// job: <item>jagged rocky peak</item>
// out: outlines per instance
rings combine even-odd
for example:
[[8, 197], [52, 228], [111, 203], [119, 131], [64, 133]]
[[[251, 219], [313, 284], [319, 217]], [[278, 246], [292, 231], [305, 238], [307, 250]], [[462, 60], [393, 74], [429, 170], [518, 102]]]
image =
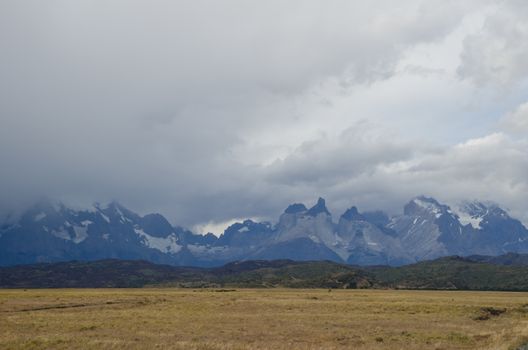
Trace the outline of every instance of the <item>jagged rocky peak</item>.
[[247, 219], [243, 221], [242, 226], [242, 231], [246, 231], [246, 228], [250, 230], [256, 229], [263, 230], [267, 230], [271, 229], [272, 226], [270, 222], [266, 221], [258, 222], [256, 222], [250, 219]]
[[241, 233], [250, 231], [250, 229], [259, 224], [249, 219], [247, 219], [242, 222], [238, 222], [234, 223], [226, 228], [222, 234], [223, 235], [229, 234], [235, 232], [239, 232]]
[[299, 203], [295, 203], [288, 206], [284, 212], [280, 217], [277, 226], [280, 229], [285, 229], [296, 225], [297, 220], [304, 218], [308, 210], [304, 204]]
[[284, 213], [289, 214], [293, 214], [302, 213], [307, 211], [307, 209], [305, 205], [301, 203], [295, 203], [290, 205], [289, 205], [284, 212]]
[[341, 217], [343, 219], [350, 221], [365, 221], [365, 217], [361, 214], [355, 206], [354, 206], [345, 211], [347, 212], [345, 212]]
[[170, 223], [166, 219], [165, 217], [160, 214], [155, 213], [153, 214], [148, 214], [141, 218], [140, 224], [146, 232], [155, 237], [165, 237], [171, 234], [174, 230]]
[[325, 200], [322, 198], [320, 196], [316, 204], [311, 208], [307, 211], [307, 215], [312, 216], [316, 216], [321, 213], [324, 213], [328, 215], [331, 215], [326, 206]]
[[247, 219], [242, 222], [243, 226], [248, 227], [252, 226], [253, 225], [257, 223], [255, 222], [254, 221], [250, 219]]
[[496, 254], [508, 251], [528, 253], [528, 231], [521, 222], [511, 217], [496, 205], [484, 202], [466, 202], [461, 211], [454, 205], [453, 210], [432, 198], [422, 196], [412, 199], [405, 207], [405, 214], [391, 217], [382, 212], [360, 212], [357, 207], [352, 207], [342, 214], [338, 224], [334, 223], [322, 197], [311, 209], [300, 203], [290, 204], [276, 224], [247, 220], [232, 225], [218, 238], [212, 234], [201, 236], [177, 226], [173, 226], [160, 214], [138, 215], [116, 202], [105, 205], [82, 207], [65, 206], [55, 201], [42, 201], [29, 208], [23, 208], [18, 219], [9, 224], [0, 225], [0, 265], [7, 265], [45, 261], [105, 258], [109, 257], [143, 259], [170, 264], [210, 266], [236, 260], [255, 258], [290, 258], [303, 260], [328, 259], [357, 264], [396, 264], [447, 255]]
[[483, 217], [488, 215], [501, 216], [506, 218], [509, 217], [506, 211], [500, 208], [496, 203], [490, 202], [482, 202], [476, 200], [469, 202], [468, 201], [461, 203], [460, 207], [460, 211], [468, 214], [473, 217]]
[[[118, 222], [121, 223], [135, 224], [135, 225], [139, 224], [144, 218], [138, 214], [130, 210], [121, 204], [115, 201], [111, 201], [107, 206], [98, 208], [101, 214], [105, 214], [109, 222], [114, 223]], [[162, 222], [160, 221], [166, 221], [165, 219], [161, 220], [161, 215], [157, 214], [159, 216], [147, 218], [147, 220]], [[160, 224], [166, 226], [164, 222]]]
[[404, 210], [404, 214], [408, 216], [432, 216], [438, 219], [444, 214], [450, 212], [450, 208], [448, 206], [441, 204], [433, 198], [424, 196], [418, 196], [405, 205]]

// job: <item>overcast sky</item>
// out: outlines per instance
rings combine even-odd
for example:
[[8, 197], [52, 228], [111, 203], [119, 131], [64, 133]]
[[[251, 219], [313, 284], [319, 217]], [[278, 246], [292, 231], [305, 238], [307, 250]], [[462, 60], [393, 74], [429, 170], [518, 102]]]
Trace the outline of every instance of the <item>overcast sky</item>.
[[203, 231], [220, 227], [231, 220], [247, 217], [274, 220], [291, 201], [311, 204], [322, 195], [335, 216], [354, 204], [364, 211], [379, 208], [396, 215], [411, 197], [425, 193], [449, 204], [465, 199], [493, 200], [528, 223], [528, 2], [522, 0], [500, 1], [413, 0], [333, 1], [230, 1], [0, 0], [0, 206], [4, 210], [43, 195], [77, 205], [115, 200], [140, 213], [159, 211], [173, 223]]

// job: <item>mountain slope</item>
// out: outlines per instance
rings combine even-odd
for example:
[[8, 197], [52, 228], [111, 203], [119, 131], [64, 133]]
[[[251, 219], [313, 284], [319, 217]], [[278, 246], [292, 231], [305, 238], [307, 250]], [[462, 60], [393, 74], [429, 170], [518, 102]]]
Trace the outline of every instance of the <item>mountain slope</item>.
[[284, 287], [299, 288], [367, 288], [484, 290], [528, 291], [528, 267], [486, 263], [458, 257], [447, 257], [399, 267], [377, 266], [364, 268], [327, 261], [311, 261], [301, 262], [289, 260], [277, 260], [271, 261], [259, 260], [234, 262], [215, 268], [178, 267], [166, 265], [159, 265], [144, 261], [105, 260], [90, 262], [64, 262], [48, 264], [24, 265], [0, 268], [0, 288], [74, 288], [168, 286], [197, 288], [202, 287], [225, 287], [256, 288]]
[[113, 288], [153, 286], [158, 285], [188, 287], [211, 287], [226, 286], [251, 287], [342, 288], [368, 287], [372, 285], [368, 273], [356, 268], [326, 261], [308, 262], [297, 262], [289, 260], [234, 262], [218, 268], [194, 268], [159, 265], [144, 261], [102, 260], [91, 262], [64, 262], [48, 264], [25, 265], [0, 268], [0, 288]]
[[476, 255], [468, 256], [467, 259], [474, 261], [498, 265], [515, 266], [528, 266], [528, 254], [508, 253], [507, 254], [498, 256], [490, 256]]
[[381, 211], [361, 213], [355, 206], [348, 209], [335, 224], [323, 198], [310, 208], [299, 202], [288, 206], [276, 224], [248, 220], [230, 225], [219, 238], [212, 234], [200, 235], [171, 224], [160, 214], [138, 215], [116, 202], [104, 206], [97, 204], [89, 208], [78, 210], [45, 200], [38, 202], [19, 217], [0, 224], [0, 266], [74, 260], [127, 259], [139, 259], [164, 264], [209, 267], [220, 266], [231, 261], [257, 259], [327, 260], [357, 265], [402, 265], [445, 256], [494, 255], [528, 252], [528, 231], [521, 223], [495, 204], [475, 202], [466, 202], [454, 209], [431, 198], [420, 195], [406, 204], [402, 214], [391, 217]]
[[48, 201], [41, 201], [26, 211], [16, 223], [4, 226], [0, 233], [0, 265], [8, 265], [41, 262], [49, 262], [69, 260], [93, 260], [109, 258], [130, 259], [143, 259], [159, 263], [178, 264], [190, 263], [194, 261], [194, 256], [190, 261], [188, 253], [184, 248], [185, 239], [192, 235], [205, 242], [209, 237], [194, 235], [180, 228], [172, 227], [163, 216], [154, 214], [142, 217], [128, 210], [117, 203], [111, 203], [107, 206], [95, 205], [91, 208], [83, 210], [73, 210], [61, 204], [53, 204]]
[[445, 257], [430, 261], [426, 261], [402, 267], [376, 267], [368, 269], [380, 284], [400, 289], [436, 289], [477, 290], [528, 291], [528, 268], [524, 266], [510, 266], [479, 262], [459, 257]]

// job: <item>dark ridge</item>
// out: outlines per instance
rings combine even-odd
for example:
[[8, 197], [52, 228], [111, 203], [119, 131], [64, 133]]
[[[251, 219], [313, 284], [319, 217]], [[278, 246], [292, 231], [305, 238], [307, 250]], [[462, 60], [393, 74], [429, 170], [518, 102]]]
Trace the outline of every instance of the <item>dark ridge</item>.
[[513, 266], [528, 266], [528, 254], [521, 254], [512, 252], [499, 256], [490, 256], [476, 255], [468, 256], [467, 259], [474, 261], [498, 265]]
[[317, 202], [313, 207], [308, 210], [307, 215], [312, 216], [316, 216], [320, 213], [325, 213], [328, 215], [330, 215], [330, 213], [326, 207], [324, 199], [320, 197]]
[[[316, 288], [381, 288], [406, 289], [528, 291], [528, 265], [508, 265], [483, 262], [484, 257], [480, 256], [467, 257], [451, 256], [399, 267], [378, 266], [362, 267], [341, 264], [326, 260], [320, 261], [266, 260], [236, 261], [217, 268], [178, 267], [167, 265], [161, 265], [141, 260], [118, 260], [76, 261], [13, 266], [0, 268], [0, 288], [135, 288], [148, 286], [201, 287], [261, 288], [267, 287]], [[510, 261], [511, 258], [526, 259], [528, 255], [508, 254], [501, 257], [497, 261]]]
[[301, 203], [295, 203], [290, 205], [286, 208], [285, 213], [290, 214], [294, 214], [303, 212], [307, 211], [307, 209], [305, 205]]
[[359, 213], [357, 208], [354, 206], [353, 206], [344, 213], [341, 217], [349, 221], [365, 221], [365, 217], [361, 214]]

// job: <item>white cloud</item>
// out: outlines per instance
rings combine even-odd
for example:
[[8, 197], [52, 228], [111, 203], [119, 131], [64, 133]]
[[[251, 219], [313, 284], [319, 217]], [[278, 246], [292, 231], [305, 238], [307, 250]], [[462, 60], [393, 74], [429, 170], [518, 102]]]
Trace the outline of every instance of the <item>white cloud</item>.
[[506, 0], [498, 3], [493, 13], [487, 18], [481, 31], [467, 37], [464, 42], [464, 50], [462, 54], [462, 63], [459, 69], [459, 73], [462, 77], [471, 79], [477, 84], [487, 84], [496, 85], [500, 88], [509, 87], [513, 84], [521, 82], [528, 77], [528, 68], [526, 64], [528, 60], [528, 2], [516, 0]]
[[505, 115], [500, 121], [501, 126], [506, 130], [515, 134], [521, 134], [528, 138], [528, 102], [520, 105], [512, 112]]
[[203, 234], [212, 233], [217, 236], [219, 236], [230, 226], [238, 222], [242, 222], [249, 219], [257, 222], [259, 221], [259, 218], [234, 218], [220, 222], [210, 221], [206, 223], [196, 225], [192, 228], [194, 233]]

